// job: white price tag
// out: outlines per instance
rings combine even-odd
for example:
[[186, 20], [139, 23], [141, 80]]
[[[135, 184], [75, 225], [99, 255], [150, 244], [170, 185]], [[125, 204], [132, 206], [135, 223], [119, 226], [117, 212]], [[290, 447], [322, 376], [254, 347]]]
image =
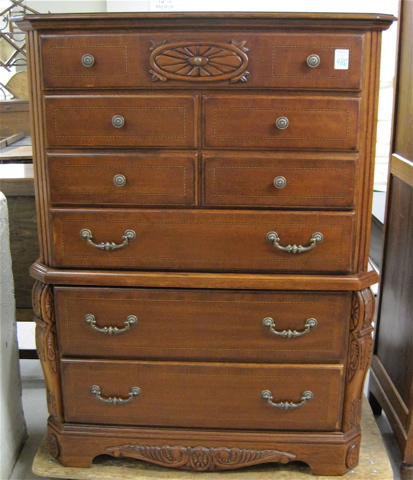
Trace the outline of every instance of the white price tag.
[[334, 65], [334, 69], [345, 70], [349, 69], [349, 50], [347, 49], [336, 49], [335, 52]]
[[179, 10], [181, 5], [180, 6], [181, 2], [180, 0], [150, 0], [150, 11], [159, 12], [163, 12], [174, 11]]

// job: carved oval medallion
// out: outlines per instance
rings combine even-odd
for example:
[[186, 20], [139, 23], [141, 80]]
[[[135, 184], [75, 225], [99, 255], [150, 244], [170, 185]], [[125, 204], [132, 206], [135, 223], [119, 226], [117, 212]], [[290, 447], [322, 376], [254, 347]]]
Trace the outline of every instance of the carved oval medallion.
[[149, 60], [152, 69], [150, 71], [153, 80], [167, 81], [168, 79], [194, 82], [201, 81], [217, 81], [230, 80], [231, 82], [246, 81], [249, 73], [246, 69], [248, 65], [247, 49], [244, 42], [233, 41], [229, 44], [201, 42], [197, 43], [188, 43], [184, 42], [167, 44], [166, 41], [159, 43], [152, 41], [152, 52]]

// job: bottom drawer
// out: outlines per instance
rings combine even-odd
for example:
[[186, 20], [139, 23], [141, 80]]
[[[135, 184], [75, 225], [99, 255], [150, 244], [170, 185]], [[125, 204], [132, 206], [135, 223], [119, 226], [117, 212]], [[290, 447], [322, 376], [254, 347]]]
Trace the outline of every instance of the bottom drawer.
[[327, 365], [323, 366], [305, 365], [298, 366], [288, 365], [279, 366], [275, 365], [208, 363], [187, 363], [63, 360], [62, 368], [65, 422], [151, 426], [251, 429], [304, 430], [331, 431], [340, 429], [343, 365]]

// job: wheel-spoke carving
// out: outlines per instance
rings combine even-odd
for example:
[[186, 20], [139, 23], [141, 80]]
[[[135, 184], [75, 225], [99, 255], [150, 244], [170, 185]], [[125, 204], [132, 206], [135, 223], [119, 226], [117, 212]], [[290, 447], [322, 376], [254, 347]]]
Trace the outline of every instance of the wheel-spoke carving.
[[246, 82], [248, 73], [247, 69], [248, 63], [247, 49], [244, 42], [233, 41], [229, 44], [215, 43], [174, 43], [168, 44], [166, 40], [159, 43], [152, 41], [152, 52], [149, 60], [151, 68], [152, 80], [160, 80], [164, 82], [168, 80], [199, 81], [218, 81], [229, 80], [233, 83], [239, 81]]

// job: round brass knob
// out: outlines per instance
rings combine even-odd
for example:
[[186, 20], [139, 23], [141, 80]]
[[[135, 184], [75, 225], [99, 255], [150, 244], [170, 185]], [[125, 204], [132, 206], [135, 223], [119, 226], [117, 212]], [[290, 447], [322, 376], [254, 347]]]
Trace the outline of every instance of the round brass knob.
[[120, 115], [115, 115], [112, 119], [112, 125], [117, 128], [120, 128], [124, 126], [125, 122], [124, 118]]
[[314, 54], [307, 56], [307, 65], [312, 68], [313, 68], [317, 67], [320, 63], [320, 58], [318, 55]]
[[277, 117], [275, 124], [278, 129], [282, 130], [286, 129], [289, 125], [289, 121], [287, 117], [279, 117], [278, 119]]
[[126, 178], [125, 176], [121, 174], [118, 174], [114, 176], [113, 181], [116, 186], [124, 186], [126, 183]]
[[86, 54], [82, 56], [81, 61], [82, 65], [86, 67], [90, 67], [94, 65], [95, 60], [94, 56], [90, 54]]
[[282, 176], [279, 176], [275, 178], [273, 183], [276, 188], [281, 189], [285, 187], [287, 183], [286, 178]]

